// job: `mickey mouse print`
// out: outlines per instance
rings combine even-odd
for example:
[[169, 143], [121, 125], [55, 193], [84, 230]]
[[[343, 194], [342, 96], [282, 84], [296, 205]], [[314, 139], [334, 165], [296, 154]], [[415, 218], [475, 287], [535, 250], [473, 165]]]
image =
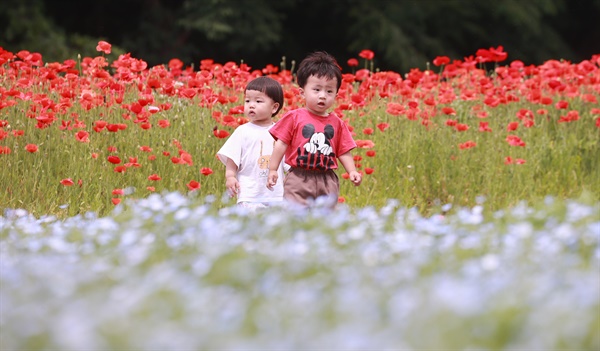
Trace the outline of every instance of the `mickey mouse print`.
[[303, 146], [298, 147], [297, 166], [301, 168], [320, 170], [326, 170], [334, 168], [336, 157], [331, 142], [335, 134], [333, 126], [329, 124], [326, 124], [323, 131], [316, 131], [314, 125], [309, 123], [302, 128], [302, 137], [309, 139]]

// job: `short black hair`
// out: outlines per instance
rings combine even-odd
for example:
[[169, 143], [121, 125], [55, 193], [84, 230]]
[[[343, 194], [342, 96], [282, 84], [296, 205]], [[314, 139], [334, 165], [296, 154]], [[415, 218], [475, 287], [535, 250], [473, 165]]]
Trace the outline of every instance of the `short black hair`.
[[275, 102], [280, 104], [275, 113], [272, 114], [272, 118], [280, 111], [283, 106], [284, 98], [283, 89], [280, 83], [273, 79], [269, 77], [265, 76], [261, 76], [254, 79], [247, 84], [245, 91], [252, 90], [261, 92], [265, 94]]
[[326, 52], [322, 51], [318, 51], [310, 54], [300, 63], [296, 77], [298, 85], [302, 88], [304, 88], [310, 76], [323, 77], [330, 79], [337, 78], [337, 90], [339, 91], [342, 81], [342, 77], [341, 68], [334, 57]]

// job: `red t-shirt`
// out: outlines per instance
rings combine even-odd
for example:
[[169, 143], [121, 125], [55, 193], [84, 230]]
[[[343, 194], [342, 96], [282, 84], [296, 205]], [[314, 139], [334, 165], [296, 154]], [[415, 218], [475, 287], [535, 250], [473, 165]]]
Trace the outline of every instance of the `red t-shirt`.
[[346, 124], [335, 113], [331, 113], [327, 116], [320, 116], [310, 113], [306, 108], [300, 108], [286, 113], [269, 131], [275, 140], [280, 140], [288, 145], [285, 156], [285, 162], [293, 167], [311, 170], [332, 170], [338, 168], [337, 157], [357, 147], [355, 142]]

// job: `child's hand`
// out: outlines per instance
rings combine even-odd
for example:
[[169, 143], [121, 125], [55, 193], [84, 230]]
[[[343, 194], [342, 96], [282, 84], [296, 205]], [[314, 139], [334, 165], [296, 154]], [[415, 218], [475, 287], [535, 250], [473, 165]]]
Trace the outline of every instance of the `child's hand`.
[[353, 171], [349, 173], [349, 178], [355, 186], [359, 186], [360, 185], [362, 180], [362, 176], [359, 172], [355, 171]]
[[278, 179], [278, 175], [277, 171], [274, 171], [270, 170], [267, 182], [267, 187], [269, 190], [273, 190], [273, 188], [276, 184]]
[[239, 192], [240, 188], [239, 182], [238, 181], [236, 177], [228, 177], [226, 181], [226, 186], [229, 196], [232, 197], [237, 196]]

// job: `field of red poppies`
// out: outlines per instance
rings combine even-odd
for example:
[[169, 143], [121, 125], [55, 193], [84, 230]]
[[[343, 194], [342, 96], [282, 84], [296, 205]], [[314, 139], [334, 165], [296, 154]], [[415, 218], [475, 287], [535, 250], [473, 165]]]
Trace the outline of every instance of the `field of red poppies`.
[[[537, 66], [514, 60], [500, 47], [479, 50], [471, 56], [453, 60], [444, 56], [433, 57], [429, 70], [412, 69], [405, 73], [377, 70], [374, 66], [375, 53], [365, 49], [354, 58], [337, 58], [350, 69], [345, 72], [335, 111], [351, 127], [359, 147], [353, 154], [365, 180], [359, 188], [343, 181], [341, 201], [353, 206], [381, 206], [390, 198], [427, 213], [445, 204], [471, 205], [484, 199], [491, 210], [550, 196], [575, 199], [585, 193], [597, 201], [600, 197], [600, 103], [600, 54], [578, 63], [553, 58]], [[281, 113], [302, 105], [293, 77], [295, 61], [260, 68], [237, 62], [218, 63], [208, 58], [188, 67], [177, 58], [150, 68], [144, 60], [128, 54], [113, 58], [109, 42], [98, 43], [98, 56], [67, 59], [62, 62], [44, 62], [42, 53], [0, 51], [0, 202], [3, 208], [23, 208], [36, 215], [70, 216], [90, 211], [105, 214], [126, 198], [143, 198], [154, 192], [177, 191], [193, 196], [224, 195], [224, 168], [214, 155], [231, 132], [244, 122], [242, 94], [246, 82], [259, 75], [269, 75], [284, 85], [285, 105]]]

